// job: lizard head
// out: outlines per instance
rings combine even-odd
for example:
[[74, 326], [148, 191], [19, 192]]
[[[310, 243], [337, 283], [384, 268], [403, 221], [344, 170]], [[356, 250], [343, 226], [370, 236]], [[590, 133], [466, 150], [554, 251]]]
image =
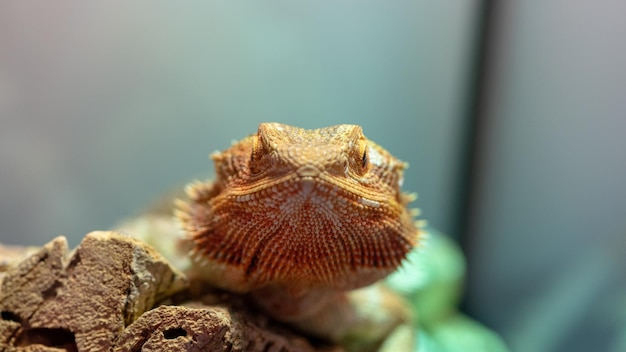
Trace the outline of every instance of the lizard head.
[[205, 260], [207, 274], [215, 284], [231, 290], [245, 292], [274, 285], [297, 291], [319, 288], [346, 290], [368, 285], [394, 271], [417, 242], [419, 234], [407, 205], [414, 197], [401, 192], [402, 176], [406, 165], [363, 135], [361, 126], [341, 125], [312, 130], [308, 130], [277, 123], [264, 123], [259, 126], [258, 133], [245, 138], [224, 151], [212, 154], [217, 176], [215, 181], [191, 184], [187, 190], [189, 201], [179, 203], [178, 215], [187, 235], [194, 243], [196, 253]]

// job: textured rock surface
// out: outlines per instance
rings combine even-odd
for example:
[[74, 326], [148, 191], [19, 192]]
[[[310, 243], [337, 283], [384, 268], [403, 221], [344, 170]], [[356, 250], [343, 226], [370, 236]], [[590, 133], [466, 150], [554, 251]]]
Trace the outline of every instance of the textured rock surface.
[[1, 343], [7, 346], [27, 347], [37, 345], [73, 350], [86, 351], [108, 350], [116, 337], [124, 328], [157, 302], [186, 287], [185, 276], [171, 268], [159, 254], [139, 241], [110, 232], [94, 232], [89, 234], [75, 251], [69, 254], [66, 239], [59, 237], [47, 244], [39, 251], [25, 259], [5, 274], [0, 295], [0, 310], [2, 317], [0, 328]]
[[[0, 244], [0, 283], [4, 276], [6, 271], [10, 270], [15, 263], [19, 262], [25, 258], [29, 255], [41, 249], [37, 247], [16, 246], [6, 245]], [[1, 285], [0, 288], [1, 291]]]
[[[0, 291], [0, 351], [250, 351], [335, 351], [329, 347], [314, 347], [307, 340], [280, 326], [272, 325], [264, 315], [248, 311], [241, 298], [224, 295], [228, 299], [218, 299], [206, 293], [204, 287], [190, 291], [186, 277], [149, 246], [138, 240], [112, 232], [94, 232], [87, 235], [76, 249], [70, 253], [66, 239], [60, 236], [28, 256], [19, 255], [2, 258], [7, 264], [2, 267], [3, 276]], [[168, 306], [159, 304], [175, 301], [186, 305]]]
[[124, 352], [137, 351], [149, 352], [154, 351], [227, 351], [237, 352], [251, 351], [295, 351], [310, 352], [317, 351], [303, 337], [299, 337], [285, 330], [271, 331], [258, 317], [225, 307], [219, 307], [198, 305], [196, 308], [179, 306], [161, 306], [144, 314], [124, 331], [118, 340], [117, 345], [114, 351]]

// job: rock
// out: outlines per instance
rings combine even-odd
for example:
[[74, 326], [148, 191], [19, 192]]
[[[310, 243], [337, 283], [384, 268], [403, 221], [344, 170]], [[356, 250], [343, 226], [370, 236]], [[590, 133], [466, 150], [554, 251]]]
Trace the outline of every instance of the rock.
[[[58, 237], [22, 260], [14, 258], [3, 270], [4, 276], [0, 287], [0, 351], [32, 352], [113, 351], [270, 351], [292, 352], [341, 351], [329, 344], [314, 345], [306, 338], [277, 323], [271, 322], [266, 316], [251, 309], [243, 297], [218, 292], [197, 282], [191, 287], [184, 274], [175, 269], [154, 249], [141, 241], [113, 232], [91, 232], [74, 251], [70, 252], [65, 237]], [[180, 303], [186, 305], [168, 306], [163, 303]]]
[[29, 255], [41, 249], [37, 247], [23, 246], [16, 246], [6, 245], [0, 244], [0, 283], [4, 276], [5, 272], [11, 268], [15, 263], [20, 261]]
[[422, 247], [410, 253], [407, 259], [403, 264], [400, 269], [385, 279], [384, 283], [395, 292], [400, 294], [413, 305], [413, 310], [419, 313], [419, 325], [426, 327], [436, 324], [441, 320], [445, 320], [448, 316], [456, 314], [459, 301], [462, 295], [466, 268], [465, 259], [461, 250], [457, 244], [447, 236], [431, 228], [427, 228], [428, 238]]
[[24, 351], [31, 350], [102, 351], [109, 350], [113, 345], [114, 339], [133, 321], [156, 303], [185, 288], [187, 284], [185, 276], [173, 268], [153, 249], [139, 241], [113, 232], [94, 232], [87, 235], [73, 253], [68, 254], [67, 241], [62, 237], [57, 238], [44, 246], [41, 250], [26, 258], [5, 274], [0, 292], [0, 310], [2, 319], [0, 323], [0, 346], [14, 346]]
[[144, 314], [124, 331], [118, 340], [113, 352], [123, 352], [140, 351], [144, 352], [173, 351], [226, 351], [237, 352], [288, 351], [309, 352], [320, 351], [315, 348], [305, 339], [285, 330], [273, 330], [254, 316], [228, 307], [201, 306], [194, 307], [172, 306], [161, 306]]

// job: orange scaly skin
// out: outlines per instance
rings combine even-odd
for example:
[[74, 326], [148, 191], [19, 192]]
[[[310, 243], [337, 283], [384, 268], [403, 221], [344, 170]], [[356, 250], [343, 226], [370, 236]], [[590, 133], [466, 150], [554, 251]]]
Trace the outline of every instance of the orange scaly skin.
[[248, 292], [277, 287], [297, 297], [310, 290], [319, 292], [350, 290], [371, 284], [394, 271], [418, 241], [420, 233], [407, 206], [415, 197], [401, 192], [402, 174], [406, 165], [363, 135], [361, 127], [354, 125], [340, 125], [313, 130], [307, 130], [277, 123], [262, 123], [257, 134], [246, 137], [226, 150], [212, 154], [217, 176], [214, 182], [194, 183], [187, 187], [188, 201], [178, 203], [177, 217], [181, 220], [186, 236], [193, 241], [196, 254], [205, 261], [204, 274], [216, 285], [235, 292]]

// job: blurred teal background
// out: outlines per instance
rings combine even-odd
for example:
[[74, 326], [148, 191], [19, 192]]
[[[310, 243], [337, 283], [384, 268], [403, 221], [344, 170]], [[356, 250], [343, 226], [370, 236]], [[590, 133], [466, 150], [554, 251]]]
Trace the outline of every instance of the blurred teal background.
[[503, 335], [513, 351], [626, 351], [626, 65], [626, 4], [617, 0], [576, 3], [567, 1], [473, 2], [381, 1], [305, 2], [269, 1], [252, 3], [220, 2], [8, 2], [0, 2], [0, 242], [41, 245], [57, 235], [66, 235], [74, 246], [87, 231], [108, 228], [120, 219], [134, 214], [162, 193], [195, 178], [213, 175], [207, 155], [256, 130], [259, 121], [278, 121], [310, 128], [342, 123], [362, 124], [365, 134], [411, 165], [406, 174], [405, 189], [420, 193], [417, 203], [432, 226], [460, 240], [468, 258], [466, 311]]
[[2, 211], [0, 217], [4, 242], [43, 244], [49, 237], [64, 234], [75, 244], [88, 231], [106, 227], [139, 209], [164, 191], [198, 177], [213, 175], [208, 153], [228, 147], [232, 141], [256, 132], [259, 122], [278, 121], [310, 129], [343, 123], [362, 124], [366, 135], [411, 164], [406, 179], [407, 190], [419, 191], [426, 216], [443, 230], [450, 230], [455, 196], [454, 182], [458, 171], [460, 123], [476, 12], [471, 4], [408, 2], [388, 3], [373, 1], [295, 3], [284, 0], [245, 5], [235, 2], [195, 2], [175, 3], [158, 1], [127, 4], [98, 2], [41, 4], [17, 2], [0, 4], [0, 78], [2, 127], [0, 134]]

